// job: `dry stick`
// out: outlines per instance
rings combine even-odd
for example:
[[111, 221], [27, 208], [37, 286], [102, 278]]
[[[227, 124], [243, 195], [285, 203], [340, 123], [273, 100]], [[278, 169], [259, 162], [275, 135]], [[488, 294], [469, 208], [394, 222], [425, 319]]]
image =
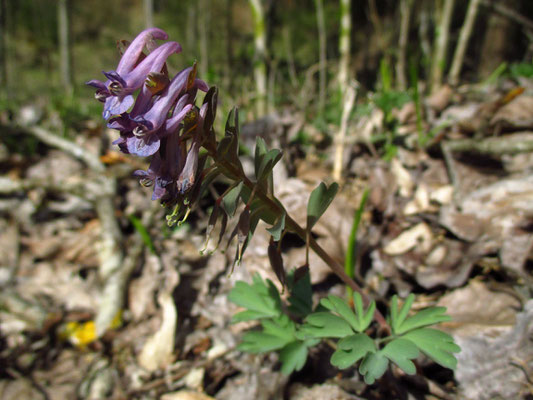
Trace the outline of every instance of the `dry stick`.
[[411, 9], [413, 4], [413, 0], [401, 0], [400, 5], [400, 9], [401, 19], [399, 40], [398, 61], [396, 68], [396, 74], [398, 89], [403, 90], [407, 89], [406, 68], [406, 61], [408, 37], [409, 30]]
[[343, 163], [343, 155], [348, 122], [350, 113], [354, 105], [356, 94], [356, 86], [355, 83], [349, 85], [344, 92], [344, 102], [340, 128], [335, 137], [335, 150], [333, 174], [333, 179], [337, 181], [341, 179]]
[[[311, 235], [309, 242], [311, 248], [329, 267], [340, 279], [354, 291], [360, 294], [366, 306], [372, 301], [369, 297], [355, 281], [347, 275], [343, 267], [336, 261], [317, 243], [315, 239]], [[297, 234], [302, 240], [307, 241], [307, 232], [281, 207], [259, 188], [256, 191], [256, 196], [273, 211], [279, 215], [285, 212], [286, 216], [285, 224], [287, 229]], [[224, 167], [233, 176], [237, 176], [241, 178], [243, 182], [251, 191], [258, 186], [245, 176], [241, 176], [240, 170], [232, 164], [223, 159], [219, 159], [217, 156], [216, 148], [210, 146], [206, 143], [206, 148], [213, 160]], [[387, 332], [391, 331], [384, 317], [379, 310], [375, 310], [375, 318], [379, 325], [381, 330]]]
[[459, 40], [455, 51], [451, 68], [449, 74], [449, 83], [454, 86], [458, 84], [460, 74], [464, 59], [464, 57], [478, 11], [480, 2], [482, 0], [470, 0], [470, 1], [466, 17], [460, 33]]
[[323, 115], [326, 101], [326, 75], [327, 71], [326, 69], [327, 65], [326, 40], [326, 33], [324, 13], [323, 4], [323, 0], [315, 0], [317, 23], [319, 42], [319, 90], [318, 115]]
[[99, 158], [82, 147], [68, 140], [62, 138], [44, 129], [37, 127], [27, 127], [28, 131], [45, 143], [62, 150], [87, 164], [91, 170], [99, 175], [99, 180], [95, 182], [95, 186], [92, 191], [95, 207], [101, 226], [101, 238], [98, 248], [100, 263], [99, 274], [104, 286], [101, 299], [95, 320], [97, 337], [101, 336], [111, 325], [113, 320], [122, 307], [126, 283], [133, 268], [124, 262], [124, 255], [121, 247], [122, 235], [115, 213], [113, 199], [116, 194], [116, 179], [105, 174], [106, 170], [104, 165], [100, 162]]
[[343, 93], [348, 83], [349, 77], [350, 52], [351, 20], [351, 4], [350, 0], [340, 0], [340, 27], [339, 48], [340, 58], [339, 62], [338, 83], [341, 93]]
[[515, 22], [521, 25], [529, 31], [533, 31], [533, 21], [522, 15], [518, 13], [514, 10], [505, 6], [500, 3], [494, 3], [489, 0], [481, 0], [481, 3], [485, 6], [493, 9], [500, 14], [505, 17], [510, 19]]
[[254, 43], [255, 47], [254, 66], [254, 76], [257, 93], [257, 111], [258, 117], [264, 116], [266, 109], [267, 82], [266, 73], [266, 53], [267, 49], [266, 44], [266, 33], [264, 11], [260, 0], [249, 0], [252, 11], [254, 22]]
[[69, 23], [69, 0], [58, 0], [58, 35], [60, 51], [60, 64], [61, 82], [65, 91], [70, 94], [73, 90], [72, 57], [69, 30], [70, 30]]
[[431, 74], [431, 90], [434, 91], [441, 85], [443, 73], [445, 68], [446, 58], [446, 52], [449, 34], [449, 28], [451, 20], [453, 8], [455, 0], [445, 0], [444, 6], [437, 30], [436, 44], [432, 61]]
[[198, 3], [199, 10], [198, 15], [198, 29], [200, 57], [200, 72], [201, 76], [205, 79], [208, 73], [209, 60], [208, 39], [209, 19], [210, 17], [209, 12], [209, 8], [207, 0], [199, 0]]

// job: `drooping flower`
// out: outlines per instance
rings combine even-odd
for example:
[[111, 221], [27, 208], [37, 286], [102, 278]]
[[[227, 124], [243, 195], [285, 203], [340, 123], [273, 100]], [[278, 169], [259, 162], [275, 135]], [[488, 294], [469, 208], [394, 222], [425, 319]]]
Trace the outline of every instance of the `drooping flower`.
[[196, 64], [181, 71], [171, 79], [165, 66], [167, 57], [182, 50], [177, 42], [167, 42], [154, 49], [146, 56], [142, 51], [152, 39], [167, 39], [166, 33], [155, 27], [140, 33], [125, 51], [116, 69], [103, 74], [108, 78], [106, 82], [93, 80], [87, 83], [97, 89], [96, 98], [104, 103], [103, 119], [108, 120], [108, 127], [119, 131], [120, 137], [113, 142], [125, 153], [141, 156], [153, 156], [150, 165], [146, 171], [142, 170], [135, 171], [134, 175], [140, 178], [140, 183], [145, 186], [153, 186], [152, 200], [159, 200], [166, 205], [191, 205], [191, 196], [196, 196], [198, 186], [205, 158], [200, 158], [199, 151], [205, 136], [203, 132], [207, 107], [206, 103], [199, 109], [195, 105], [196, 96], [198, 89], [207, 92], [209, 88], [205, 82], [196, 77]]

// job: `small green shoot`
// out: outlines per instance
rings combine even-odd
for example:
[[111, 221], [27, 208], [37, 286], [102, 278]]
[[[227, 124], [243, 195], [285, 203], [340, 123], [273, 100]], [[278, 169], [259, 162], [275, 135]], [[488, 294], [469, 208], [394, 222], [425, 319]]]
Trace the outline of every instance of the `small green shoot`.
[[138, 232], [147, 248], [149, 249], [151, 253], [155, 254], [156, 250], [153, 242], [150, 235], [141, 220], [131, 213], [128, 218], [135, 229]]
[[[354, 217], [348, 242], [345, 260], [345, 272], [350, 278], [354, 279], [355, 275], [355, 265], [357, 246], [357, 234], [360, 223], [365, 206], [368, 198], [369, 192], [368, 188], [364, 190], [364, 191], [358, 208], [355, 213]], [[352, 289], [348, 286], [346, 286], [347, 295], [350, 297], [353, 293]]]

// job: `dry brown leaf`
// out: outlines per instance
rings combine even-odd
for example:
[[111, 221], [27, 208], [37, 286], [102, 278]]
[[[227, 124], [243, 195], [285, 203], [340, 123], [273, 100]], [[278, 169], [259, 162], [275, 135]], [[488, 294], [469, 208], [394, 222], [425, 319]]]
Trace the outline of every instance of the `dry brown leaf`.
[[387, 255], [400, 255], [416, 247], [422, 251], [429, 251], [433, 239], [433, 235], [431, 230], [427, 224], [422, 222], [411, 228], [403, 232], [397, 237], [388, 243], [383, 250]]
[[163, 394], [160, 398], [160, 400], [214, 400], [214, 398], [199, 392], [187, 390], [183, 390], [175, 392]]
[[173, 362], [174, 358], [174, 353], [175, 335], [177, 323], [177, 311], [171, 293], [173, 292], [163, 291], [158, 294], [158, 302], [162, 310], [162, 322], [160, 327], [156, 333], [147, 339], [138, 357], [138, 361], [141, 366], [149, 371], [154, 371], [161, 368], [164, 368]]

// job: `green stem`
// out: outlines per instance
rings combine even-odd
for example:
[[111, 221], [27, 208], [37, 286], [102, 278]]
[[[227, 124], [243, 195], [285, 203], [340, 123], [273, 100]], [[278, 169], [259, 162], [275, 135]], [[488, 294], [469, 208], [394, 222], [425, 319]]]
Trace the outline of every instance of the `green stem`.
[[[329, 267], [340, 279], [354, 291], [360, 293], [366, 307], [370, 304], [371, 300], [368, 295], [364, 293], [361, 287], [351, 278], [346, 273], [343, 267], [328, 254], [316, 241], [310, 234], [309, 243], [311, 248]], [[216, 148], [205, 142], [206, 149], [215, 162], [222, 166], [233, 176], [238, 176], [251, 191], [257, 186], [249, 179], [245, 176], [241, 174], [239, 169], [234, 165], [223, 159], [218, 158]], [[258, 198], [273, 211], [281, 215], [285, 210], [281, 207], [259, 188], [257, 188], [255, 195]], [[307, 240], [306, 230], [299, 225], [290, 215], [286, 214], [286, 218], [285, 223], [286, 229], [295, 233], [303, 240]], [[389, 327], [384, 317], [377, 309], [375, 313], [375, 318], [383, 331], [390, 331]]]

